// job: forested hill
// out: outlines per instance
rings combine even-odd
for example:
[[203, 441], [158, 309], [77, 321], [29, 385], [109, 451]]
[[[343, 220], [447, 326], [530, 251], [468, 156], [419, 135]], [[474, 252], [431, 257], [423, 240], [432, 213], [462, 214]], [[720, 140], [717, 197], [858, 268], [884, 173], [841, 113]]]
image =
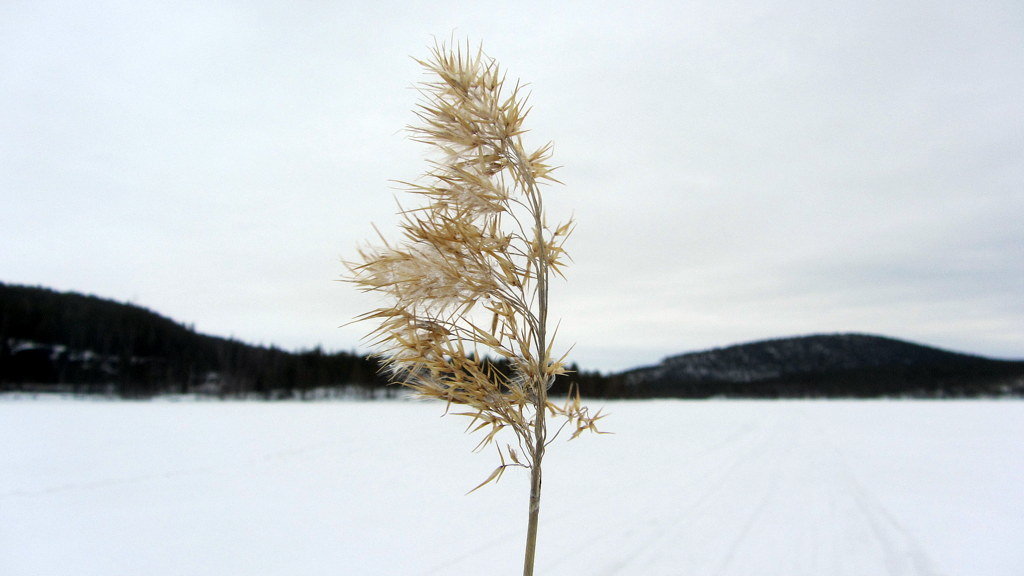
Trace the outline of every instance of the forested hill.
[[205, 335], [147, 309], [92, 296], [0, 283], [0, 389], [53, 389], [80, 392], [103, 392], [132, 398], [157, 394], [199, 392], [222, 395], [261, 395], [267, 397], [294, 397], [326, 388], [361, 387], [368, 391], [381, 385], [375, 362], [349, 353], [328, 354], [318, 349], [294, 353], [271, 347], [252, 346], [235, 340]]
[[[0, 283], [0, 390], [49, 390], [137, 397], [183, 393], [272, 398], [314, 398], [341, 390], [367, 395], [394, 394], [399, 388], [385, 385], [376, 362], [354, 354], [314, 351], [290, 352], [197, 333], [193, 329], [141, 307], [92, 296]], [[565, 394], [571, 387], [592, 398], [821, 397], [919, 396], [926, 397], [1024, 396], [1024, 362], [995, 360], [956, 353], [884, 337], [855, 334], [834, 334], [776, 339], [669, 357], [656, 365], [608, 375], [578, 370], [555, 381], [552, 394]], [[508, 367], [495, 362], [499, 372]]]
[[656, 365], [632, 370], [621, 374], [626, 389], [639, 396], [707, 397], [714, 396], [759, 397], [812, 397], [945, 396], [1024, 395], [1024, 362], [997, 360], [947, 351], [885, 337], [859, 334], [830, 334], [768, 340], [669, 357]]

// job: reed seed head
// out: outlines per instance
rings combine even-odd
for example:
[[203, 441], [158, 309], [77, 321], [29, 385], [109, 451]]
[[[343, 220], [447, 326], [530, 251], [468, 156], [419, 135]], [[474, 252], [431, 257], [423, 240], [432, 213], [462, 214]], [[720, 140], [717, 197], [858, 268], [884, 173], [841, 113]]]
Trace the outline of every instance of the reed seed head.
[[528, 152], [522, 139], [528, 108], [521, 83], [507, 90], [505, 76], [494, 59], [468, 45], [450, 47], [442, 43], [432, 49], [430, 59], [419, 61], [429, 78], [417, 86], [422, 99], [414, 110], [419, 122], [408, 129], [412, 139], [430, 146], [438, 153], [418, 183], [400, 182], [408, 197], [418, 202], [414, 208], [401, 209], [400, 240], [362, 248], [359, 261], [347, 263], [351, 281], [362, 290], [380, 294], [387, 304], [356, 319], [375, 323], [367, 338], [394, 380], [414, 390], [421, 397], [438, 399], [467, 409], [458, 413], [472, 418], [469, 430], [485, 433], [479, 447], [493, 443], [499, 431], [514, 431], [519, 451], [510, 444], [498, 448], [502, 464], [486, 482], [496, 479], [507, 466], [531, 467], [538, 456], [537, 419], [546, 411], [565, 418], [577, 436], [584, 431], [595, 431], [599, 414], [591, 418], [577, 397], [560, 406], [547, 400], [547, 389], [565, 369], [561, 360], [554, 360], [546, 326], [548, 277], [551, 272], [561, 275], [567, 255], [563, 246], [572, 229], [571, 220], [553, 227], [545, 221], [540, 185], [552, 181], [551, 143]]

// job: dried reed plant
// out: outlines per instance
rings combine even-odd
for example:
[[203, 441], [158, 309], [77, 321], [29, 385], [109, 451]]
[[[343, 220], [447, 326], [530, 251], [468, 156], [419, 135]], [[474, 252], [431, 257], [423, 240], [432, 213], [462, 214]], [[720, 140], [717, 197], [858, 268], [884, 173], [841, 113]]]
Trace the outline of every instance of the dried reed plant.
[[[522, 139], [528, 109], [523, 85], [517, 82], [506, 92], [506, 78], [495, 61], [478, 48], [435, 44], [429, 59], [419, 62], [430, 77], [417, 86], [422, 98], [415, 111], [420, 123], [409, 127], [412, 139], [429, 145], [437, 153], [422, 181], [398, 183], [421, 204], [412, 208], [399, 208], [401, 241], [391, 243], [378, 232], [382, 244], [360, 249], [360, 261], [347, 263], [351, 281], [364, 291], [383, 294], [388, 304], [356, 318], [377, 324], [367, 337], [392, 379], [412, 389], [419, 397], [440, 399], [472, 420], [467, 430], [484, 435], [476, 449], [496, 445], [500, 464], [475, 490], [500, 478], [509, 467], [529, 469], [531, 482], [524, 575], [533, 575], [542, 480], [542, 462], [547, 446], [566, 428], [574, 438], [587, 431], [597, 432], [600, 411], [593, 415], [581, 404], [578, 392], [559, 405], [548, 400], [548, 391], [557, 376], [565, 373], [564, 356], [555, 359], [548, 321], [550, 275], [562, 276], [567, 255], [562, 245], [574, 227], [571, 220], [552, 226], [546, 222], [540, 184], [552, 181], [551, 144], [527, 150]], [[562, 420], [561, 428], [549, 439], [548, 417]], [[502, 430], [512, 431], [515, 442], [503, 442]], [[499, 370], [494, 359], [508, 368]]]

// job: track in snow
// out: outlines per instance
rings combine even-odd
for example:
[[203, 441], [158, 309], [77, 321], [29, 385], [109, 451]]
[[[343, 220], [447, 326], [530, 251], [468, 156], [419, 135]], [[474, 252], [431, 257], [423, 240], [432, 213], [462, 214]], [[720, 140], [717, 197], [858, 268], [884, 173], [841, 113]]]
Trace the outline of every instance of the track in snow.
[[[341, 574], [380, 575], [518, 574], [526, 517], [526, 475], [508, 474], [500, 484], [464, 496], [494, 465], [492, 453], [470, 454], [475, 439], [462, 434], [463, 420], [439, 417], [441, 406], [415, 403], [329, 403], [317, 404], [34, 402], [6, 400], [0, 408], [0, 573], [12, 576], [35, 574]], [[1017, 402], [609, 402], [611, 435], [553, 444], [546, 463], [537, 574], [602, 576], [777, 575], [1009, 576], [1024, 573], [1024, 499], [1019, 488], [1024, 468], [1024, 404]]]

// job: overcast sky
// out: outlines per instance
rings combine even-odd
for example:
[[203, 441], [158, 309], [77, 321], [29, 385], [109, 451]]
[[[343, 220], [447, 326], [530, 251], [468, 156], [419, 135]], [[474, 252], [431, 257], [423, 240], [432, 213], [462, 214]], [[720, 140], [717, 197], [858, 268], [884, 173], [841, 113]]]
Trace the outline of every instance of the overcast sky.
[[666, 355], [763, 338], [825, 332], [865, 331], [996, 357], [1024, 358], [1024, 4], [1020, 0], [959, 2], [832, 0], [649, 2], [204, 2], [3, 2], [0, 6], [0, 281], [84, 292], [141, 305], [208, 333], [288, 348], [359, 349], [365, 326], [338, 327], [377, 302], [337, 279], [374, 222], [386, 233], [395, 228], [393, 179], [413, 179], [425, 168], [423, 147], [404, 138], [417, 97], [409, 86], [424, 77], [411, 57], [425, 57], [434, 37], [479, 40], [510, 74], [533, 87], [528, 145], [553, 141], [562, 185], [546, 190], [551, 220], [574, 214], [579, 227], [568, 245], [575, 262], [553, 294], [552, 314], [562, 320], [559, 341], [584, 368], [610, 370], [652, 363]]

